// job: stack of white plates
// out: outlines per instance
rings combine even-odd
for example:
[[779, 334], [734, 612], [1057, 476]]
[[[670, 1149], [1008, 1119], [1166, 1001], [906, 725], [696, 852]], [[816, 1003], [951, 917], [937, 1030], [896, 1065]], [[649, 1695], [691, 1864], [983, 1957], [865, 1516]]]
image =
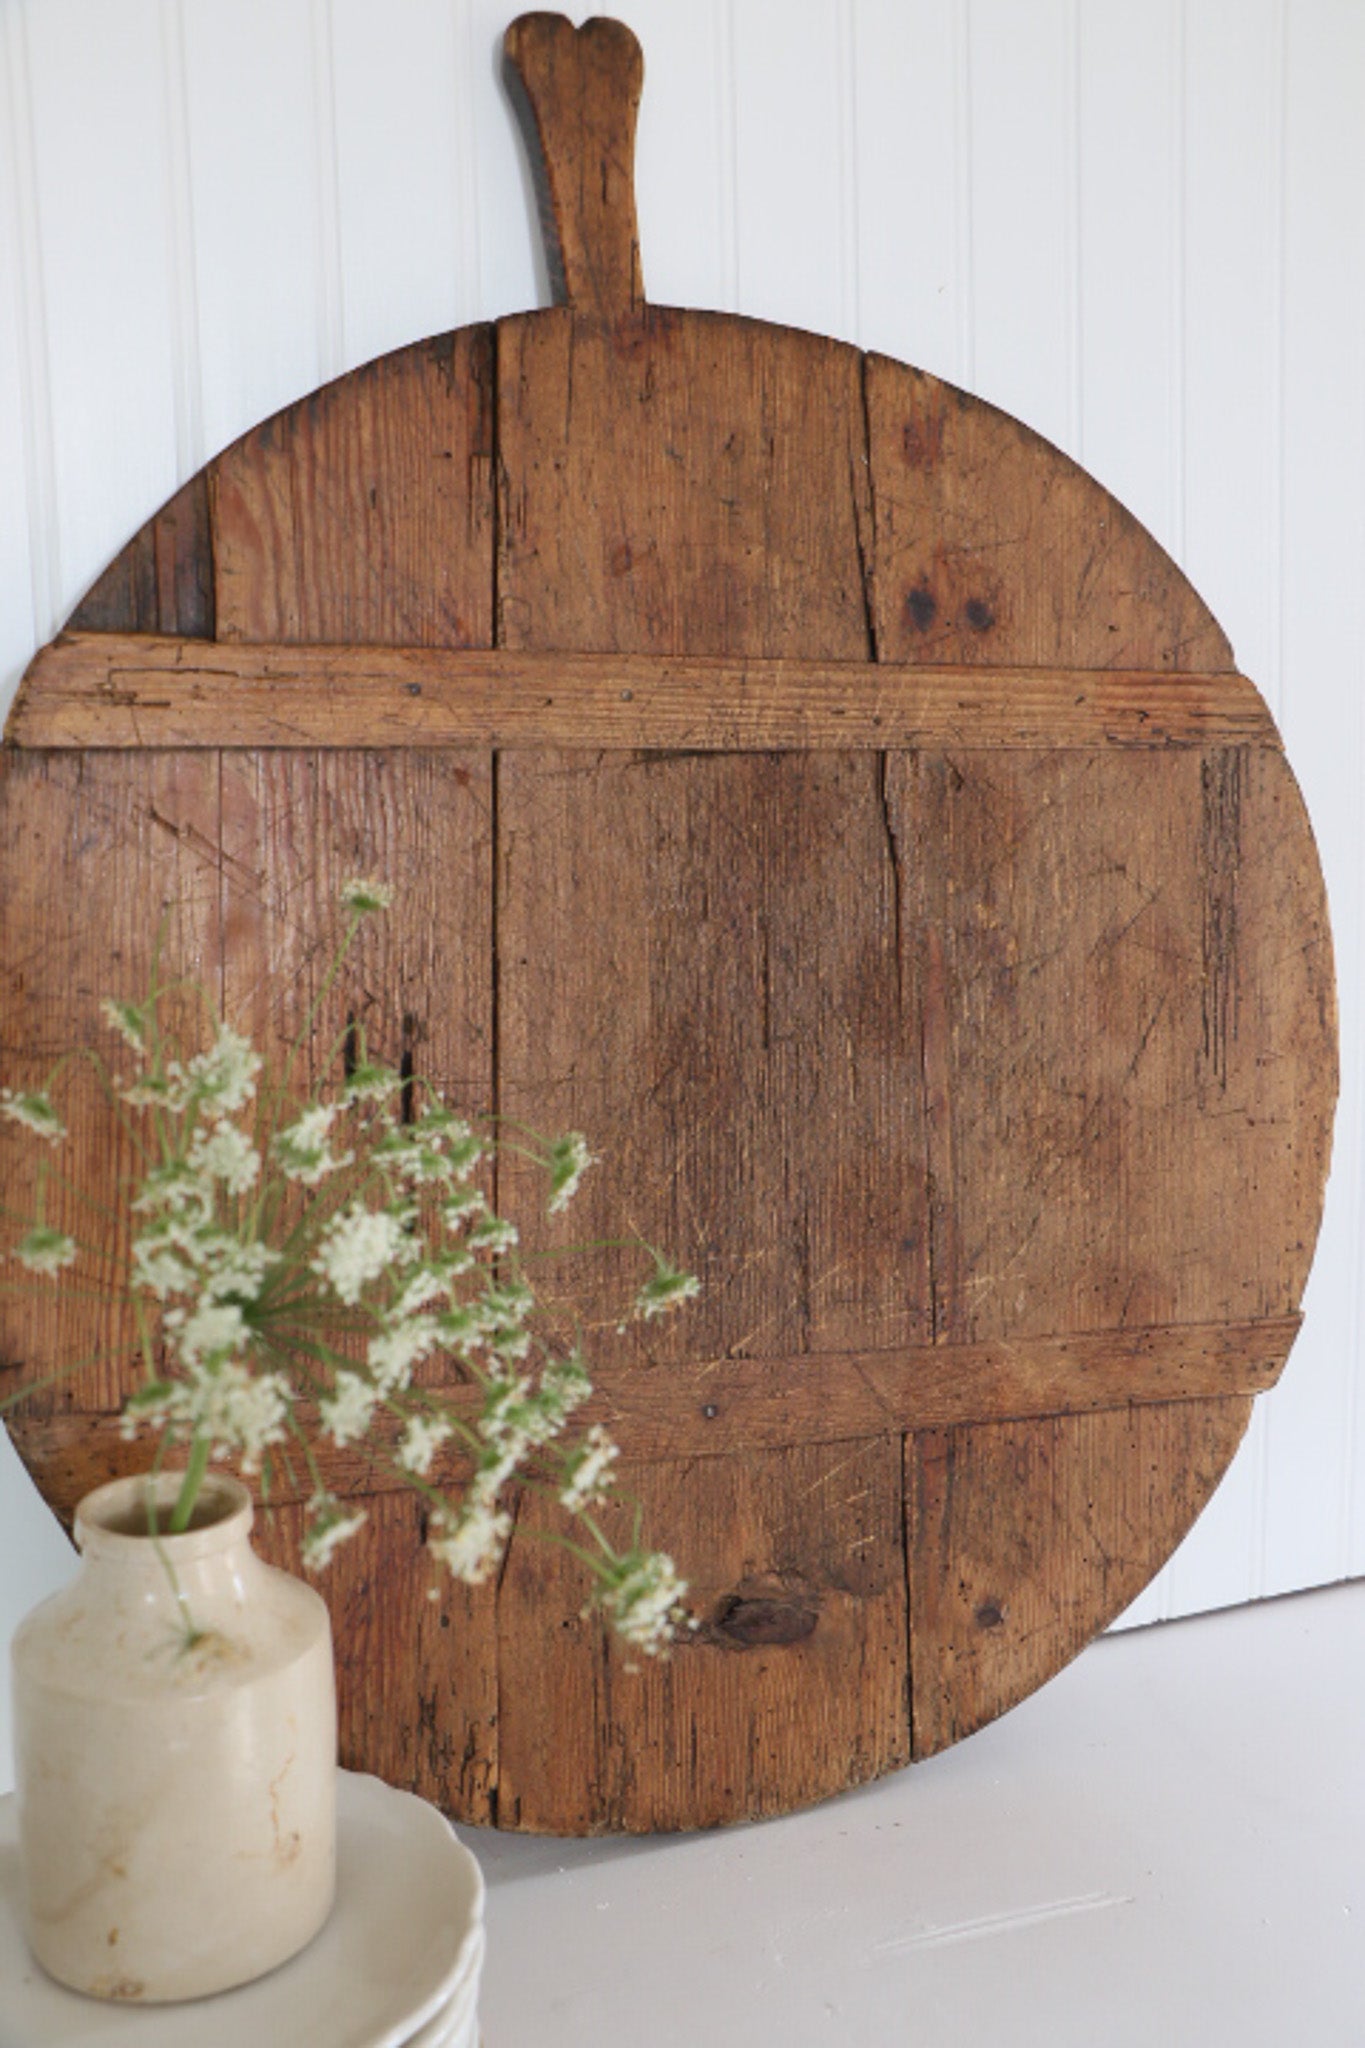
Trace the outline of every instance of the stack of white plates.
[[484, 1949], [484, 1885], [478, 1865], [434, 1807], [373, 1778], [344, 1772], [339, 1775], [338, 1900], [327, 1925], [302, 1953], [264, 1979], [191, 2005], [140, 2006], [99, 2004], [55, 1985], [32, 1959], [21, 1932], [16, 1814], [14, 1797], [0, 1798], [0, 2048], [180, 2048], [191, 2038], [197, 2048], [261, 2048], [262, 2043], [288, 2043], [290, 2048], [478, 2048], [477, 2000]]

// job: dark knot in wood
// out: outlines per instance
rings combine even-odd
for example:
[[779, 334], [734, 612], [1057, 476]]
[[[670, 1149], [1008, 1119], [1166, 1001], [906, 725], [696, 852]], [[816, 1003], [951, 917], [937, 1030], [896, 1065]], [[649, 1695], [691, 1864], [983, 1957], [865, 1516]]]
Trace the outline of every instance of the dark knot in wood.
[[800, 1642], [814, 1633], [819, 1617], [818, 1602], [810, 1595], [745, 1596], [734, 1594], [723, 1597], [712, 1621], [712, 1632], [740, 1647], [778, 1646]]

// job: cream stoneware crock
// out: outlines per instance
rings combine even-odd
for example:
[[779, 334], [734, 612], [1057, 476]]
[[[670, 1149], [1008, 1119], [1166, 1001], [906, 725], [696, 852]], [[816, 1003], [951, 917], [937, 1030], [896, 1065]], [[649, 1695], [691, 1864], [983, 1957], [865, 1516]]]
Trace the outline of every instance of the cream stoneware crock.
[[[296, 1954], [326, 1922], [335, 1890], [336, 1714], [330, 1623], [322, 1599], [298, 1579], [264, 1564], [250, 1548], [251, 1497], [238, 1481], [213, 1474], [205, 1481], [190, 1530], [154, 1540], [146, 1534], [146, 1478], [117, 1480], [88, 1495], [77, 1510], [75, 1532], [83, 1563], [77, 1579], [26, 1618], [13, 1644], [15, 1759], [27, 1936], [37, 1959], [54, 1979], [97, 1998], [157, 2002], [198, 1997], [249, 1981]], [[177, 1474], [152, 1481], [163, 1527], [178, 1489]]]

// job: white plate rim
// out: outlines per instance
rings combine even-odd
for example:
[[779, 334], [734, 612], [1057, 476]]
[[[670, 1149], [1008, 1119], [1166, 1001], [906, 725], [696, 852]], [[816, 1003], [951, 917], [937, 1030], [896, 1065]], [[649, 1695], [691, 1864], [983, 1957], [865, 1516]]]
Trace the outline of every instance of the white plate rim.
[[[328, 1930], [338, 1924], [336, 1913], [307, 1949], [264, 1978], [204, 2000], [141, 2005], [103, 2004], [67, 1990], [46, 1977], [26, 1949], [17, 1900], [6, 1885], [0, 1893], [0, 1934], [25, 1960], [32, 2024], [41, 2024], [43, 2041], [61, 2042], [62, 2005], [70, 2001], [72, 2039], [96, 2048], [106, 2030], [112, 2048], [134, 2048], [138, 2026], [182, 2040], [186, 2013], [196, 2013], [199, 2029], [213, 2023], [213, 2033], [201, 2036], [206, 2042], [248, 2039], [252, 2025], [269, 2025], [266, 1986], [278, 1981], [296, 2005], [308, 1998], [307, 1971], [325, 1969], [328, 1988], [335, 1987], [335, 1957], [328, 1958]], [[377, 2012], [378, 2031], [365, 2036], [365, 2048], [402, 2048], [471, 1985], [475, 1992], [482, 1959], [486, 1885], [476, 1859], [438, 1809], [414, 1794], [388, 1786], [374, 1775], [338, 1770], [339, 1863], [364, 1844], [367, 1819], [405, 1834], [432, 1859], [459, 1871], [458, 1883], [468, 1897], [464, 1928], [449, 1962], [427, 1981], [420, 1997], [406, 2002], [390, 2019]], [[0, 1794], [0, 1847], [17, 1859], [17, 1796]], [[319, 2002], [318, 2034], [310, 2048], [323, 2048], [323, 2005]], [[239, 2037], [233, 2022], [238, 2016], [246, 2032]], [[177, 2016], [180, 2032], [172, 2032], [172, 2016]]]

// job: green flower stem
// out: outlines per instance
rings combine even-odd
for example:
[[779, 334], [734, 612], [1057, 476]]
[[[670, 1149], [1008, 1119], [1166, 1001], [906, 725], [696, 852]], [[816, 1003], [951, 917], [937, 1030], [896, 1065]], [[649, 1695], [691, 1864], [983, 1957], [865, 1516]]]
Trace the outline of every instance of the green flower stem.
[[146, 1493], [146, 1510], [149, 1534], [154, 1538], [159, 1535], [159, 1512], [156, 1501], [155, 1481], [160, 1474], [170, 1443], [170, 1430], [164, 1429], [161, 1434], [149, 1469]]
[[312, 1447], [291, 1406], [286, 1411], [287, 1427], [296, 1440], [304, 1458], [313, 1486], [315, 1496], [323, 1496], [328, 1492]]
[[207, 1470], [211, 1449], [209, 1438], [201, 1432], [196, 1434], [192, 1441], [187, 1468], [169, 1522], [169, 1532], [173, 1534], [183, 1533], [187, 1528]]

